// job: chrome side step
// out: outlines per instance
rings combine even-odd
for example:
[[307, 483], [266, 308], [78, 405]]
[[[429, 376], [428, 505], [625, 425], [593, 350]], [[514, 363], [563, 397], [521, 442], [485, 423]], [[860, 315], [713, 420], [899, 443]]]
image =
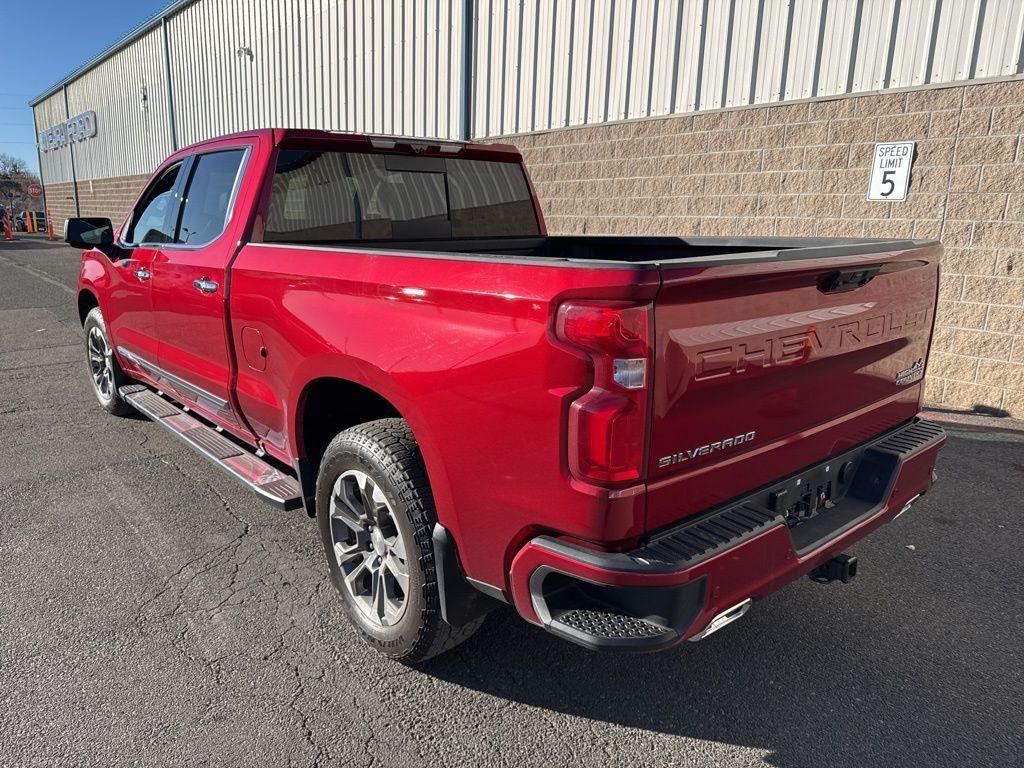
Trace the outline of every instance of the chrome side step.
[[302, 506], [301, 488], [297, 479], [282, 472], [187, 413], [182, 408], [143, 385], [134, 384], [119, 388], [120, 395], [138, 411], [166, 429], [213, 463], [238, 479], [263, 499], [283, 509], [294, 509]]

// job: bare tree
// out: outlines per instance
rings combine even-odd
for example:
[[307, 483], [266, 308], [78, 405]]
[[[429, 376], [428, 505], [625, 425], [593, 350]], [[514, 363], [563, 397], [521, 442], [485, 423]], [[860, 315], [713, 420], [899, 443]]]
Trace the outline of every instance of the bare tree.
[[0, 201], [14, 210], [33, 207], [33, 202], [27, 192], [28, 185], [33, 182], [38, 182], [38, 176], [29, 172], [27, 164], [20, 158], [0, 152]]
[[0, 153], [0, 177], [23, 176], [28, 174], [28, 168], [25, 162], [20, 158], [4, 153]]

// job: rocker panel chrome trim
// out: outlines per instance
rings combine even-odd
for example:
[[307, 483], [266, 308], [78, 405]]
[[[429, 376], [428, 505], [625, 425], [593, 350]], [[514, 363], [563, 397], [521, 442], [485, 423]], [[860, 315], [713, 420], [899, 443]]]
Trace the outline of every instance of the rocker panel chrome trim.
[[143, 369], [152, 373], [155, 378], [163, 378], [197, 395], [197, 399], [202, 398], [208, 400], [220, 410], [228, 410], [228, 401], [205, 390], [167, 371], [153, 363], [127, 350], [123, 346], [118, 346], [117, 350], [119, 354]]

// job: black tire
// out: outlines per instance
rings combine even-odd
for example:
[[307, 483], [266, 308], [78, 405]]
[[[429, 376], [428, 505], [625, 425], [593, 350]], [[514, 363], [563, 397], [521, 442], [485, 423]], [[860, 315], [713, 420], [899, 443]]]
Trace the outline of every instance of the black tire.
[[[472, 635], [484, 621], [484, 616], [456, 629], [442, 618], [432, 543], [432, 532], [436, 517], [435, 507], [421, 453], [408, 425], [403, 419], [389, 418], [363, 424], [341, 432], [328, 446], [321, 462], [316, 485], [316, 509], [320, 533], [332, 580], [341, 597], [346, 614], [360, 636], [373, 648], [391, 658], [407, 664], [416, 664], [449, 650]], [[402, 617], [390, 626], [383, 626], [366, 617], [350, 590], [344, 584], [342, 567], [335, 552], [336, 536], [346, 531], [334, 517], [332, 531], [331, 500], [340, 477], [353, 473], [365, 473], [383, 494], [390, 508], [388, 512], [404, 542], [404, 561], [409, 575]]]
[[[108, 412], [117, 416], [127, 416], [135, 411], [120, 395], [119, 388], [131, 383], [121, 368], [113, 352], [103, 316], [99, 307], [95, 307], [88, 314], [83, 325], [88, 370], [94, 393], [100, 405]], [[109, 377], [109, 385], [106, 378], [101, 382], [96, 368], [100, 365], [97, 361], [97, 336], [102, 339], [103, 374]]]

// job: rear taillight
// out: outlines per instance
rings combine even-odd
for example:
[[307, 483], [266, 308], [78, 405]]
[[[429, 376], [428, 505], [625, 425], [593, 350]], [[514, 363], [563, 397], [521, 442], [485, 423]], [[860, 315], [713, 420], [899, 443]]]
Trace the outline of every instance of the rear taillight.
[[559, 307], [556, 328], [558, 338], [587, 352], [592, 361], [594, 376], [591, 389], [572, 403], [569, 416], [569, 466], [574, 476], [603, 483], [626, 483], [640, 479], [643, 474], [650, 368], [651, 306], [612, 302], [602, 303], [569, 302]]

